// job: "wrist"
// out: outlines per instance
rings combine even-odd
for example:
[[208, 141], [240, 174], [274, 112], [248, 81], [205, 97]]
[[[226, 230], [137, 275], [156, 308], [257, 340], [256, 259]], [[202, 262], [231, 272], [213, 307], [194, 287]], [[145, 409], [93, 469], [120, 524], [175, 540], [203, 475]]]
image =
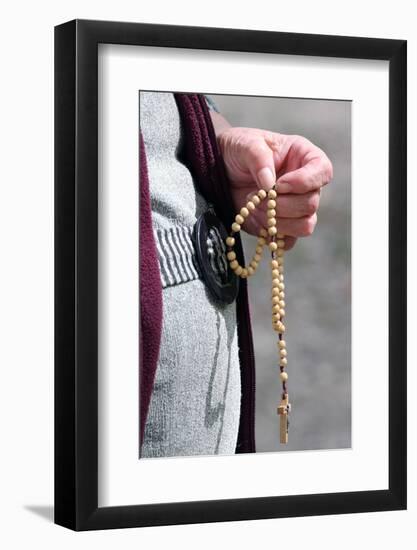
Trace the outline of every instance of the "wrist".
[[211, 109], [210, 114], [214, 129], [217, 140], [219, 140], [220, 135], [225, 131], [231, 128], [232, 127], [230, 123], [219, 113]]

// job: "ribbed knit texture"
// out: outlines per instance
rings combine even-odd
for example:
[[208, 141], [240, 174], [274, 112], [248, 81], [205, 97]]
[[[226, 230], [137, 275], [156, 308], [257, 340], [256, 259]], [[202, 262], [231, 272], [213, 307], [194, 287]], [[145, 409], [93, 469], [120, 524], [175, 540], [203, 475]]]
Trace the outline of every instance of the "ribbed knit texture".
[[192, 227], [180, 226], [176, 226], [168, 229], [158, 229], [154, 231], [155, 241], [157, 246], [161, 276], [162, 287], [172, 286], [194, 280], [201, 277], [201, 271], [198, 264], [191, 237], [192, 231]]
[[[167, 229], [158, 229], [154, 230], [154, 238], [156, 243], [160, 268], [162, 287], [172, 286], [194, 280], [202, 277], [202, 275], [194, 247], [192, 235], [193, 228], [185, 226], [175, 226]], [[221, 236], [216, 228], [210, 228], [207, 238], [206, 243], [210, 265], [220, 284], [222, 284], [222, 277], [226, 277], [227, 271], [226, 248]]]

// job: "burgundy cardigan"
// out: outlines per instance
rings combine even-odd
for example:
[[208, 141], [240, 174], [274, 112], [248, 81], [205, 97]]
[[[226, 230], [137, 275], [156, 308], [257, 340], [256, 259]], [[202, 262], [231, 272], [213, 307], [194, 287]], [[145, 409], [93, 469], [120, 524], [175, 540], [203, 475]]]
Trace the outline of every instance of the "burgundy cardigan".
[[[139, 362], [140, 384], [140, 441], [142, 444], [145, 425], [158, 361], [162, 322], [162, 290], [156, 246], [153, 235], [146, 153], [142, 135], [140, 135], [140, 189], [139, 198], [140, 218], [139, 253], [140, 319], [140, 341]], [[204, 95], [175, 93], [175, 97], [185, 134], [186, 161], [199, 191], [207, 201], [213, 204], [217, 215], [226, 227], [230, 227], [235, 214], [231, 195], [223, 161], [218, 148], [214, 130]], [[236, 303], [238, 339], [241, 378], [241, 405], [238, 437], [236, 449], [236, 453], [255, 452], [255, 367], [247, 287], [247, 280], [241, 278]], [[240, 264], [244, 264], [243, 249], [239, 235], [237, 235], [235, 248]]]

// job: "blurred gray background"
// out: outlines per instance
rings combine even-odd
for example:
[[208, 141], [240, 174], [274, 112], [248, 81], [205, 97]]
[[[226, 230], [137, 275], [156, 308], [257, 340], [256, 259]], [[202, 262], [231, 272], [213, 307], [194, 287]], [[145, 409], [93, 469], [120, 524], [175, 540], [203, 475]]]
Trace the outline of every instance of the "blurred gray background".
[[[277, 367], [276, 334], [271, 330], [270, 272], [266, 254], [256, 275], [248, 280], [256, 363], [256, 452], [342, 448], [351, 447], [351, 299], [350, 258], [351, 196], [351, 102], [345, 101], [210, 95], [220, 111], [232, 125], [262, 128], [282, 133], [303, 135], [324, 150], [332, 162], [334, 169], [334, 180], [322, 190], [317, 226], [312, 236], [298, 240], [294, 248], [286, 254], [286, 339], [288, 351], [289, 396], [293, 407], [290, 419], [289, 445], [279, 445], [279, 419], [276, 413], [281, 391]], [[243, 233], [246, 260], [252, 256], [256, 239]]]

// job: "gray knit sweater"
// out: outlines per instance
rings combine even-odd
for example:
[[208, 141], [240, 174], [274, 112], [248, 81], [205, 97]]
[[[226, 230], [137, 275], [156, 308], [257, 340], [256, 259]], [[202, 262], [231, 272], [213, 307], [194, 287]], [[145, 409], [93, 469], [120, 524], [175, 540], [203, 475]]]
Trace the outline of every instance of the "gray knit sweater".
[[[154, 233], [158, 251], [163, 292], [163, 323], [159, 358], [141, 451], [141, 457], [225, 454], [234, 454], [236, 446], [240, 411], [240, 371], [238, 357], [236, 317], [235, 303], [228, 305], [220, 305], [212, 300], [201, 277], [191, 239], [191, 233], [197, 218], [210, 207], [197, 190], [190, 172], [181, 160], [183, 139], [180, 117], [173, 94], [164, 92], [140, 92], [140, 127], [144, 140], [147, 157]], [[219, 250], [214, 246], [213, 254], [222, 259]], [[214, 105], [208, 100], [210, 109]]]

